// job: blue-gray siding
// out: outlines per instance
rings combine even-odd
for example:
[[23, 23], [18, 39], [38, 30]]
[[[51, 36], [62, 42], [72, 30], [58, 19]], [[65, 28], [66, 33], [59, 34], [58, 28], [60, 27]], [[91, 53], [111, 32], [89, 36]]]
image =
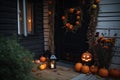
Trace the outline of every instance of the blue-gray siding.
[[113, 57], [111, 67], [117, 68], [120, 69], [120, 7], [119, 9], [120, 5], [120, 1], [118, 0], [101, 0], [100, 5], [100, 9], [98, 17], [98, 20], [97, 31], [104, 34], [104, 35], [108, 37], [112, 37], [115, 33], [117, 33], [116, 42], [115, 46], [116, 46], [114, 51], [115, 53], [115, 55]]

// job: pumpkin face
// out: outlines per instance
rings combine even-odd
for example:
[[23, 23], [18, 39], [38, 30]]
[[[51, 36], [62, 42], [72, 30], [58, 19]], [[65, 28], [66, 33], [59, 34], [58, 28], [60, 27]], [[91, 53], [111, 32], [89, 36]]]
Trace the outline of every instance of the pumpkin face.
[[107, 69], [103, 68], [99, 69], [99, 75], [102, 77], [108, 77], [109, 73]]
[[46, 57], [42, 56], [41, 55], [40, 60], [41, 62], [45, 62], [46, 61]]
[[90, 72], [89, 66], [85, 65], [83, 65], [81, 69], [82, 72], [85, 73], [85, 74]]
[[117, 69], [114, 68], [109, 70], [110, 76], [116, 78], [120, 77], [120, 71]]
[[74, 67], [76, 72], [77, 70], [79, 72], [80, 71], [82, 67], [82, 63], [78, 62], [79, 63], [76, 63]]
[[97, 73], [98, 69], [98, 67], [93, 65], [91, 66], [90, 67], [90, 72], [94, 74]]
[[42, 70], [46, 69], [47, 65], [46, 63], [42, 63], [44, 64], [40, 64], [39, 69]]
[[92, 60], [92, 56], [91, 53], [87, 52], [84, 52], [81, 57], [82, 61], [87, 62], [91, 61]]

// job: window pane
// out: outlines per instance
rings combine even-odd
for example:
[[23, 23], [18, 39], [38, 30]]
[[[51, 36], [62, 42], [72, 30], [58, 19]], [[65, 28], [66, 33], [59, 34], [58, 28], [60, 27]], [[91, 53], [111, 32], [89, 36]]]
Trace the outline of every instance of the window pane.
[[27, 10], [26, 8], [27, 12], [27, 29], [28, 33], [32, 33], [33, 32], [32, 27], [32, 21], [33, 23], [32, 16], [32, 5], [31, 0], [27, 0]]

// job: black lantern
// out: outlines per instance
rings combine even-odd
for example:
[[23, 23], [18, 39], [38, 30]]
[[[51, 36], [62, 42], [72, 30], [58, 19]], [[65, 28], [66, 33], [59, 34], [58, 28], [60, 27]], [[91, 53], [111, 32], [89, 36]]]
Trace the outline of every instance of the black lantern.
[[55, 55], [51, 55], [49, 65], [50, 69], [55, 69], [56, 67], [56, 56]]

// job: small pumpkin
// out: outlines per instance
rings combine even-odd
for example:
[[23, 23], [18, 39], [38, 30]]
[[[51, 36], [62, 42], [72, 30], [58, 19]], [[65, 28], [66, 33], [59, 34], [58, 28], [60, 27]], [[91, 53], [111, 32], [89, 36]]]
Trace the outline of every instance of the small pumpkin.
[[99, 75], [102, 77], [108, 77], [109, 73], [108, 69], [104, 68], [100, 68], [99, 71]]
[[120, 77], [120, 71], [119, 70], [115, 68], [111, 68], [109, 71], [111, 77], [117, 78]]
[[103, 46], [104, 49], [109, 49], [109, 46]]
[[47, 65], [46, 63], [43, 63], [39, 65], [39, 69], [42, 70], [46, 69]]
[[74, 8], [70, 8], [69, 11], [71, 13], [73, 13], [75, 9]]
[[40, 60], [35, 60], [35, 63], [38, 64], [40, 63]]
[[81, 12], [79, 9], [76, 13], [76, 14], [80, 14]]
[[53, 13], [50, 11], [49, 10], [48, 15], [51, 15]]
[[77, 63], [76, 63], [74, 67], [76, 72], [77, 70], [79, 72], [81, 69], [83, 65], [81, 65], [83, 64], [79, 62]]
[[65, 16], [62, 16], [62, 20], [65, 20]]
[[45, 62], [46, 61], [46, 57], [42, 56], [41, 55], [40, 60], [41, 62]]
[[91, 61], [92, 59], [92, 54], [88, 52], [84, 52], [81, 57], [82, 61], [87, 62]]
[[89, 66], [85, 65], [83, 65], [81, 69], [81, 72], [85, 73], [85, 74], [90, 72]]
[[98, 3], [101, 1], [99, 0], [94, 1], [97, 3]]
[[90, 72], [94, 74], [98, 72], [98, 66], [93, 65], [91, 66], [90, 67]]
[[77, 26], [78, 25], [81, 23], [78, 21], [75, 22]]

